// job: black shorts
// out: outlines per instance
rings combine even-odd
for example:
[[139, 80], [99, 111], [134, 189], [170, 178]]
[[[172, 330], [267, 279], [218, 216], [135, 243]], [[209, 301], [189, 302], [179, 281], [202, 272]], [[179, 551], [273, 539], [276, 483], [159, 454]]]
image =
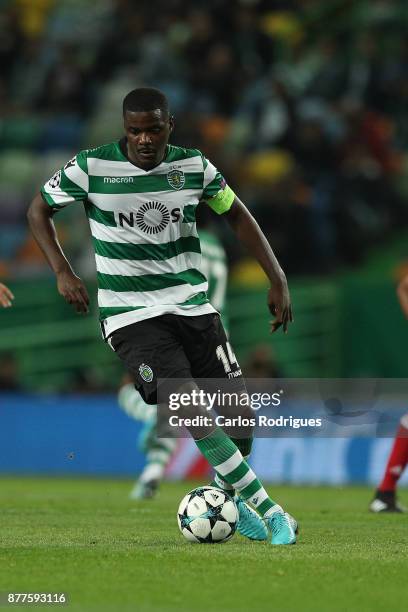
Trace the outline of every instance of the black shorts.
[[227, 379], [242, 380], [241, 370], [234, 356], [218, 313], [196, 316], [184, 316], [167, 314], [141, 321], [121, 328], [112, 333], [108, 340], [111, 347], [117, 354], [134, 378], [136, 387], [147, 404], [157, 404], [157, 379]]

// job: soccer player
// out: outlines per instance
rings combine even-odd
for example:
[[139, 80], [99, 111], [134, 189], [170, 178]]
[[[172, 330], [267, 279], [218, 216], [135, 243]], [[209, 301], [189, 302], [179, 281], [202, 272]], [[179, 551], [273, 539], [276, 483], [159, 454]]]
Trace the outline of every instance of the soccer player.
[[[104, 337], [134, 377], [137, 388], [147, 403], [157, 404], [157, 381], [188, 380], [178, 388], [178, 393], [198, 394], [199, 390], [193, 379], [238, 379], [243, 376], [229, 345], [218, 314], [207, 299], [207, 281], [200, 269], [200, 244], [195, 225], [196, 206], [203, 200], [218, 214], [223, 214], [239, 239], [259, 261], [269, 280], [268, 305], [273, 317], [271, 332], [282, 328], [285, 333], [293, 317], [286, 278], [270, 246], [255, 220], [218, 171], [199, 151], [167, 144], [175, 123], [165, 95], [154, 88], [140, 88], [131, 91], [123, 100], [124, 137], [119, 141], [80, 152], [50, 179], [32, 201], [27, 214], [31, 230], [56, 275], [58, 292], [81, 314], [89, 311], [89, 298], [85, 285], [72, 269], [59, 244], [52, 218], [55, 213], [71, 203], [83, 203], [89, 220], [96, 260], [101, 328]], [[220, 428], [211, 424], [189, 429], [200, 451], [217, 472], [217, 485], [238, 493], [240, 498], [240, 520], [247, 535], [260, 539], [270, 538], [271, 544], [295, 544], [297, 524], [268, 494], [245, 459], [250, 453], [253, 438], [232, 439]], [[249, 512], [248, 502], [258, 511]]]
[[0, 305], [5, 308], [13, 306], [12, 305], [12, 300], [14, 300], [14, 296], [12, 292], [10, 291], [8, 287], [1, 283], [0, 284]]
[[[398, 502], [396, 498], [396, 491], [398, 482], [408, 462], [408, 412], [401, 417], [400, 423], [387, 463], [384, 475], [382, 480], [369, 507], [371, 511], [376, 513], [391, 512], [404, 512], [405, 510]], [[397, 294], [401, 308], [406, 317], [408, 318], [408, 274], [400, 282], [397, 289]]]
[[[157, 437], [157, 407], [146, 404], [140, 394], [134, 387], [133, 383], [126, 381], [121, 387], [118, 394], [118, 402], [120, 406], [130, 417], [142, 422], [143, 426], [139, 436], [139, 449], [146, 455], [146, 462], [142, 472], [130, 493], [130, 498], [136, 500], [154, 498], [167, 466], [177, 448], [177, 440], [173, 437]], [[226, 253], [221, 243], [213, 232], [202, 228], [203, 219], [201, 218], [199, 229], [200, 245], [202, 257], [200, 267], [208, 282], [208, 289], [207, 293], [209, 301], [220, 314], [225, 329], [226, 325], [225, 301], [228, 273]]]

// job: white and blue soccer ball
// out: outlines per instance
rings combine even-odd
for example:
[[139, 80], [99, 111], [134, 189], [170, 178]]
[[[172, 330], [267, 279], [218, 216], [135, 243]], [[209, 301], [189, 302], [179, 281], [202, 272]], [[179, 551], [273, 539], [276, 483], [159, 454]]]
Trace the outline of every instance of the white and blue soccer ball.
[[236, 530], [238, 521], [238, 511], [235, 503], [231, 496], [222, 490], [211, 486], [203, 486], [190, 491], [182, 500], [178, 509], [177, 518], [180, 531], [188, 541], [198, 543], [220, 543], [229, 540], [234, 534]]

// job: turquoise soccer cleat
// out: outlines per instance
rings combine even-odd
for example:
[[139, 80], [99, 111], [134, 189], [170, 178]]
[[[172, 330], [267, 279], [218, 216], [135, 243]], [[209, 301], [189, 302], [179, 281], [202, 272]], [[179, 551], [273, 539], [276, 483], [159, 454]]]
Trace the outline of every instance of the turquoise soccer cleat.
[[295, 544], [297, 539], [296, 536], [298, 532], [298, 526], [296, 520], [289, 514], [280, 510], [276, 510], [266, 521], [271, 533], [271, 544], [276, 545], [280, 545]]
[[239, 514], [239, 520], [237, 526], [237, 531], [242, 535], [250, 539], [260, 541], [266, 540], [268, 537], [268, 530], [264, 522], [261, 518], [243, 499], [238, 496], [234, 498]]

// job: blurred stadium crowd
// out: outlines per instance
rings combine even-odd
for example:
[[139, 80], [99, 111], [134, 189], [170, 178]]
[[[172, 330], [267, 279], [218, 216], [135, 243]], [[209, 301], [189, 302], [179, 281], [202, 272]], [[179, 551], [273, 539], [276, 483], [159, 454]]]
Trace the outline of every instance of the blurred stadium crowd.
[[[405, 0], [320, 0], [284, 1], [174, 0], [143, 2], [127, 0], [2, 0], [0, 17], [0, 113], [0, 277], [48, 274], [44, 261], [28, 235], [24, 211], [36, 189], [77, 151], [121, 137], [121, 100], [129, 90], [142, 85], [157, 86], [167, 92], [177, 122], [173, 143], [199, 148], [222, 170], [231, 185], [253, 211], [289, 273], [322, 274], [360, 262], [368, 247], [389, 238], [407, 219], [408, 171], [406, 110], [408, 102], [408, 8]], [[84, 245], [85, 224], [80, 214], [64, 213], [60, 229], [62, 240], [81, 263], [89, 257]], [[240, 257], [233, 242], [226, 246], [233, 261]]]

